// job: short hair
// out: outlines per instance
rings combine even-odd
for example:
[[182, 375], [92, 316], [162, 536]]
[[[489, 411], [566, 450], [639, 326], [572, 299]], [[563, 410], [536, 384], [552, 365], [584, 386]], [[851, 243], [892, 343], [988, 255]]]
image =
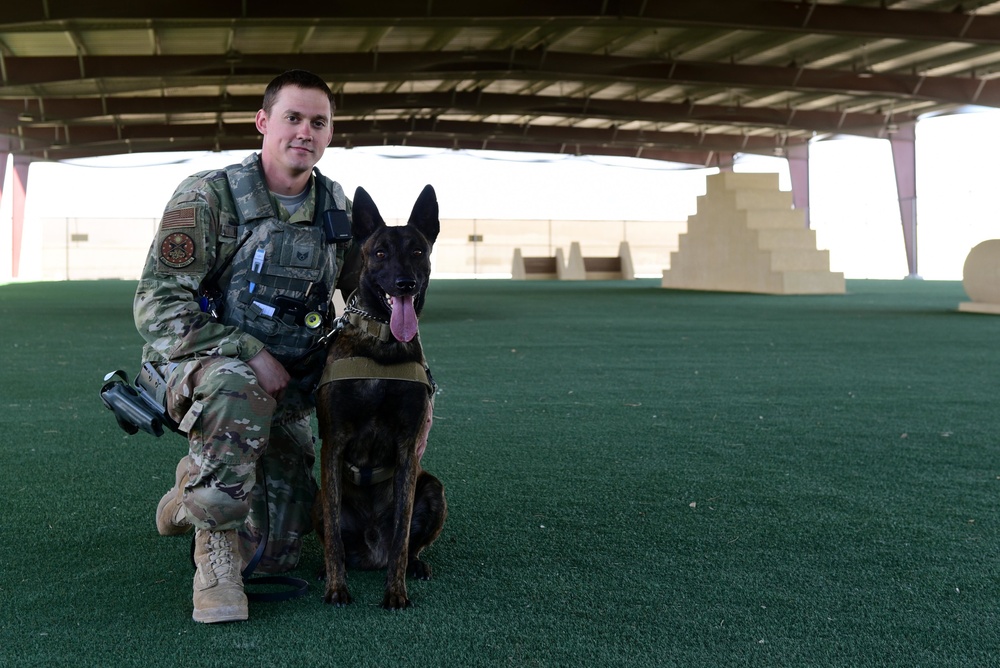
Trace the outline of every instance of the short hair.
[[311, 72], [299, 69], [287, 71], [272, 79], [265, 90], [262, 104], [262, 108], [266, 114], [270, 113], [281, 89], [289, 85], [305, 89], [314, 89], [322, 91], [327, 97], [330, 103], [331, 115], [335, 109], [335, 96], [324, 80]]

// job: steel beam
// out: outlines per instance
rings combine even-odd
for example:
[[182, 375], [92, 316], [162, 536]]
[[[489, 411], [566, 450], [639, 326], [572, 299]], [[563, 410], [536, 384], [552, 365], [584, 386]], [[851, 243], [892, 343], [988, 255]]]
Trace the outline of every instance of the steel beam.
[[[695, 157], [692, 164], [704, 165], [703, 155], [710, 153], [749, 153], [772, 156], [791, 146], [805, 142], [804, 138], [779, 138], [772, 136], [622, 130], [618, 128], [579, 128], [567, 126], [492, 124], [463, 121], [447, 121], [434, 118], [412, 118], [382, 121], [340, 121], [335, 123], [333, 145], [393, 144], [434, 146], [454, 144], [468, 147], [473, 144], [507, 145], [521, 151], [614, 155], [651, 158], [664, 152], [684, 152]], [[23, 128], [20, 137], [26, 154], [45, 159], [64, 159], [88, 150], [99, 156], [117, 150], [122, 153], [157, 150], [211, 150], [223, 145], [257, 149], [262, 141], [251, 123], [243, 122], [231, 124], [126, 125], [118, 127], [103, 125], [74, 125], [68, 134], [61, 128]]]
[[[411, 111], [417, 116], [432, 116], [456, 112], [480, 115], [515, 116], [555, 116], [569, 119], [586, 117], [621, 123], [637, 121], [663, 123], [721, 124], [829, 134], [850, 134], [875, 138], [883, 137], [887, 121], [904, 122], [914, 119], [906, 114], [888, 117], [884, 114], [660, 102], [489, 93], [466, 91], [433, 93], [350, 94], [339, 97], [334, 120], [369, 117], [383, 110]], [[0, 124], [20, 125], [27, 128], [98, 123], [147, 124], [151, 121], [178, 115], [232, 116], [254, 114], [259, 108], [262, 97], [253, 95], [212, 96], [75, 98], [49, 97], [30, 99], [0, 100]], [[30, 121], [17, 120], [30, 116]]]
[[66, 22], [85, 24], [89, 21], [147, 25], [146, 21], [192, 21], [203, 25], [236, 20], [258, 23], [265, 21], [325, 21], [341, 26], [415, 26], [445, 28], [483, 26], [511, 28], [528, 24], [542, 24], [551, 28], [595, 27], [608, 26], [633, 28], [678, 27], [776, 31], [794, 34], [813, 33], [870, 39], [900, 39], [945, 43], [952, 42], [1000, 45], [1000, 16], [953, 11], [906, 10], [813, 2], [786, 2], [771, 0], [713, 0], [709, 2], [649, 2], [645, 0], [578, 0], [571, 3], [555, 0], [437, 0], [421, 3], [398, 0], [363, 3], [331, 3], [325, 0], [300, 0], [292, 5], [236, 0], [174, 0], [170, 2], [125, 4], [115, 0], [48, 0], [41, 2], [0, 4], [0, 24], [22, 24], [25, 30], [66, 30]]
[[646, 86], [675, 84], [723, 86], [771, 90], [869, 94], [899, 99], [923, 100], [960, 105], [969, 104], [1000, 107], [1000, 80], [965, 77], [926, 77], [915, 74], [854, 72], [839, 70], [641, 58], [534, 50], [528, 51], [500, 51], [394, 52], [327, 54], [242, 54], [236, 63], [221, 55], [147, 56], [69, 56], [5, 57], [6, 79], [4, 98], [28, 98], [37, 96], [38, 86], [79, 80], [82, 65], [88, 79], [111, 80], [118, 78], [165, 80], [176, 78], [191, 82], [211, 83], [224, 80], [236, 83], [244, 76], [255, 82], [294, 67], [306, 68], [333, 82], [430, 81], [458, 81], [523, 78], [535, 81], [572, 81], [610, 85], [626, 82]]
[[[537, 141], [632, 147], [687, 148], [773, 155], [784, 147], [804, 142], [804, 138], [780, 138], [764, 135], [759, 136], [729, 133], [668, 132], [648, 130], [624, 130], [617, 128], [585, 128], [555, 125], [507, 124], [441, 120], [437, 118], [411, 118], [377, 121], [348, 120], [334, 122], [334, 136], [348, 140], [352, 137], [366, 134], [385, 135], [435, 135], [475, 139], [502, 138], [527, 144]], [[220, 124], [216, 123], [136, 124], [114, 127], [107, 125], [73, 125], [68, 134], [63, 128], [23, 127], [20, 136], [33, 151], [43, 147], [92, 144], [105, 142], [225, 137], [256, 139], [260, 136], [251, 122]]]

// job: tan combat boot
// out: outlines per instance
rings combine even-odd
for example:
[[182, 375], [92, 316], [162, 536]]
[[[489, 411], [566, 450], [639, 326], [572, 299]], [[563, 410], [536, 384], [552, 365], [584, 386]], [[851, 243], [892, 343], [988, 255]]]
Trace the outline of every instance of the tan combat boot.
[[184, 456], [177, 465], [175, 473], [175, 485], [159, 501], [156, 514], [156, 525], [158, 533], [163, 536], [181, 535], [188, 532], [192, 527], [186, 518], [182, 504], [183, 491], [188, 481], [188, 470], [191, 460], [189, 456]]
[[248, 620], [248, 600], [244, 592], [242, 574], [242, 560], [238, 549], [239, 538], [236, 530], [216, 531], [197, 529], [195, 533], [195, 545], [194, 558], [196, 569], [193, 584], [193, 619], [204, 624]]

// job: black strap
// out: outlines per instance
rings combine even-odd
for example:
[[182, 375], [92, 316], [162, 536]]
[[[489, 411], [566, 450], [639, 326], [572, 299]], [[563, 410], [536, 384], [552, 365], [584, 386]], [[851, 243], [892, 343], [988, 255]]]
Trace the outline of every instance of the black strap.
[[267, 602], [275, 602], [289, 600], [300, 597], [308, 593], [309, 584], [306, 580], [289, 576], [277, 575], [259, 576], [250, 579], [244, 578], [244, 587], [262, 585], [275, 585], [289, 587], [282, 591], [267, 592], [263, 591], [246, 591], [248, 600]]
[[[268, 540], [270, 524], [269, 519], [269, 502], [266, 479], [266, 474], [263, 469], [263, 462], [261, 462], [262, 486], [264, 493], [264, 526], [256, 551], [242, 572], [244, 586], [248, 600], [267, 602], [272, 602], [288, 600], [300, 597], [307, 593], [309, 586], [306, 580], [289, 576], [277, 575], [270, 575], [251, 577], [265, 550]], [[246, 587], [257, 585], [275, 585], [287, 587], [284, 591], [265, 592], [261, 591], [246, 591]]]
[[[245, 591], [248, 600], [267, 602], [273, 602], [289, 600], [300, 597], [308, 593], [309, 584], [306, 580], [289, 576], [277, 575], [269, 575], [252, 577], [253, 572], [261, 559], [266, 548], [269, 532], [269, 502], [266, 481], [266, 476], [262, 476], [262, 483], [265, 499], [265, 512], [264, 525], [260, 540], [253, 556], [241, 572]], [[288, 587], [283, 591], [264, 592], [258, 591], [247, 591], [246, 588], [252, 585], [274, 585]], [[192, 535], [191, 546], [191, 562], [194, 567], [195, 539]], [[261, 465], [263, 474], [263, 463]]]

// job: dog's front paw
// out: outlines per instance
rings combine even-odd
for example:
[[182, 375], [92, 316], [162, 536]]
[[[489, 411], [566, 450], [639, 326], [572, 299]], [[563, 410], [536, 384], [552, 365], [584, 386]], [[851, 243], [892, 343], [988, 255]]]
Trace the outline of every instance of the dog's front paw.
[[353, 600], [346, 586], [339, 587], [335, 586], [327, 586], [324, 597], [324, 602], [338, 607], [342, 607], [350, 604]]
[[383, 599], [381, 606], [384, 609], [394, 611], [399, 610], [403, 610], [410, 607], [411, 603], [405, 592], [401, 593], [396, 593], [387, 591]]
[[415, 579], [424, 580], [430, 580], [432, 576], [432, 569], [430, 565], [425, 562], [418, 559], [413, 559], [408, 565], [408, 574]]

